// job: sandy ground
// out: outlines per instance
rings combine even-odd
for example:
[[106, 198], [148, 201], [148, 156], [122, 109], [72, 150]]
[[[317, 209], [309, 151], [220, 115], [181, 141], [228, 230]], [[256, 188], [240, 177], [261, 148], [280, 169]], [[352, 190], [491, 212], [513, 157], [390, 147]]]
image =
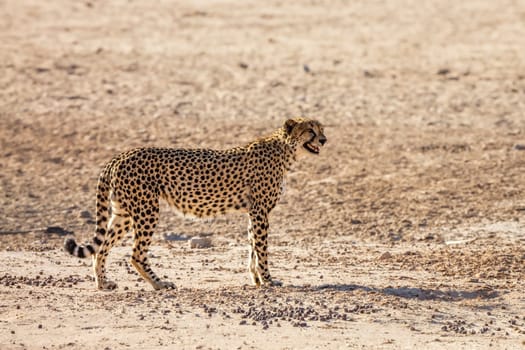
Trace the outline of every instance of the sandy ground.
[[[2, 0], [0, 8], [0, 349], [119, 349], [123, 348], [252, 349], [444, 349], [517, 349], [525, 347], [525, 1], [268, 1], [58, 1]], [[286, 196], [271, 215], [270, 262], [274, 277], [284, 282], [284, 287], [256, 289], [248, 285], [246, 235], [247, 218], [235, 215], [204, 221], [185, 220], [165, 207], [150, 258], [159, 274], [177, 283], [177, 290], [154, 292], [128, 265], [131, 237], [111, 252], [109, 273], [120, 286], [115, 292], [95, 291], [89, 262], [67, 256], [61, 248], [64, 237], [73, 233], [80, 242], [92, 237], [96, 178], [101, 167], [113, 154], [138, 146], [205, 147], [224, 148], [241, 145], [280, 126], [286, 118], [301, 114], [325, 122], [328, 143], [321, 155], [297, 163], [288, 176]], [[202, 234], [212, 239], [211, 249], [190, 249], [187, 239]]]

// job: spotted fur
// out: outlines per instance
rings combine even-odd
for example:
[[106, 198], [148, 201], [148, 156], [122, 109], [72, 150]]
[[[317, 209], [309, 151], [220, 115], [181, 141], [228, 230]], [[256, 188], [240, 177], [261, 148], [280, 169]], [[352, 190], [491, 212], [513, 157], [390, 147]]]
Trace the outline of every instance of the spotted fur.
[[153, 272], [148, 261], [147, 254], [159, 216], [159, 199], [163, 199], [180, 212], [198, 217], [210, 217], [233, 211], [247, 212], [249, 216], [249, 270], [252, 281], [256, 286], [279, 284], [271, 278], [268, 266], [267, 234], [269, 227], [268, 216], [279, 200], [282, 192], [286, 172], [300, 154], [317, 154], [326, 141], [321, 124], [314, 120], [297, 118], [287, 120], [283, 126], [267, 137], [261, 138], [245, 146], [226, 150], [195, 149], [145, 148], [135, 149], [118, 155], [107, 164], [100, 175], [97, 188], [96, 215], [96, 228], [92, 243], [78, 246], [73, 237], [65, 240], [65, 249], [71, 254], [80, 258], [92, 256], [97, 289], [115, 289], [117, 284], [106, 279], [105, 264], [109, 251], [128, 232], [132, 232], [134, 241], [131, 263], [145, 280], [157, 289], [174, 287], [171, 282], [163, 281]]

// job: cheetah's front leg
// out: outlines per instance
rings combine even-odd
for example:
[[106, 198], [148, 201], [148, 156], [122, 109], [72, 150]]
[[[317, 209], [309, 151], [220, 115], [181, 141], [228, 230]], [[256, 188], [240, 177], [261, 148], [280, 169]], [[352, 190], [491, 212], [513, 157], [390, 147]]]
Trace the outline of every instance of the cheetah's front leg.
[[253, 208], [250, 212], [250, 221], [248, 229], [249, 242], [250, 246], [249, 255], [249, 271], [253, 284], [257, 286], [266, 285], [273, 285], [277, 286], [281, 285], [281, 282], [272, 280], [268, 266], [268, 254], [267, 235], [269, 226], [267, 214], [262, 210], [258, 210], [257, 208]]

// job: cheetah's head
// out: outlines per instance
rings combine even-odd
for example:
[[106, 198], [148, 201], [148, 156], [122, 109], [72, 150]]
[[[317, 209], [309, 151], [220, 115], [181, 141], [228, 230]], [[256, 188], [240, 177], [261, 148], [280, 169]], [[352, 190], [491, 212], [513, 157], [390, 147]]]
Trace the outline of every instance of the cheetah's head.
[[297, 150], [298, 153], [319, 154], [321, 147], [326, 143], [327, 139], [324, 133], [323, 126], [318, 121], [302, 118], [293, 118], [286, 121], [284, 125], [284, 129], [290, 140], [295, 142], [298, 145]]

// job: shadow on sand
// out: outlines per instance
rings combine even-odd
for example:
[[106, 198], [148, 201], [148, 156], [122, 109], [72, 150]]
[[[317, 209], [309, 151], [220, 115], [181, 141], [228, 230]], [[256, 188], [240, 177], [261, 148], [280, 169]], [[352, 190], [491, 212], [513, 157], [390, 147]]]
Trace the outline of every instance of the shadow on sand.
[[499, 293], [496, 291], [488, 289], [478, 289], [469, 291], [465, 291], [449, 289], [445, 289], [441, 290], [437, 289], [428, 289], [413, 287], [396, 287], [378, 288], [352, 284], [326, 284], [318, 286], [313, 286], [308, 289], [320, 291], [323, 290], [329, 290], [342, 292], [359, 290], [404, 298], [409, 299], [428, 300], [455, 301], [478, 299], [492, 299], [498, 297]]

